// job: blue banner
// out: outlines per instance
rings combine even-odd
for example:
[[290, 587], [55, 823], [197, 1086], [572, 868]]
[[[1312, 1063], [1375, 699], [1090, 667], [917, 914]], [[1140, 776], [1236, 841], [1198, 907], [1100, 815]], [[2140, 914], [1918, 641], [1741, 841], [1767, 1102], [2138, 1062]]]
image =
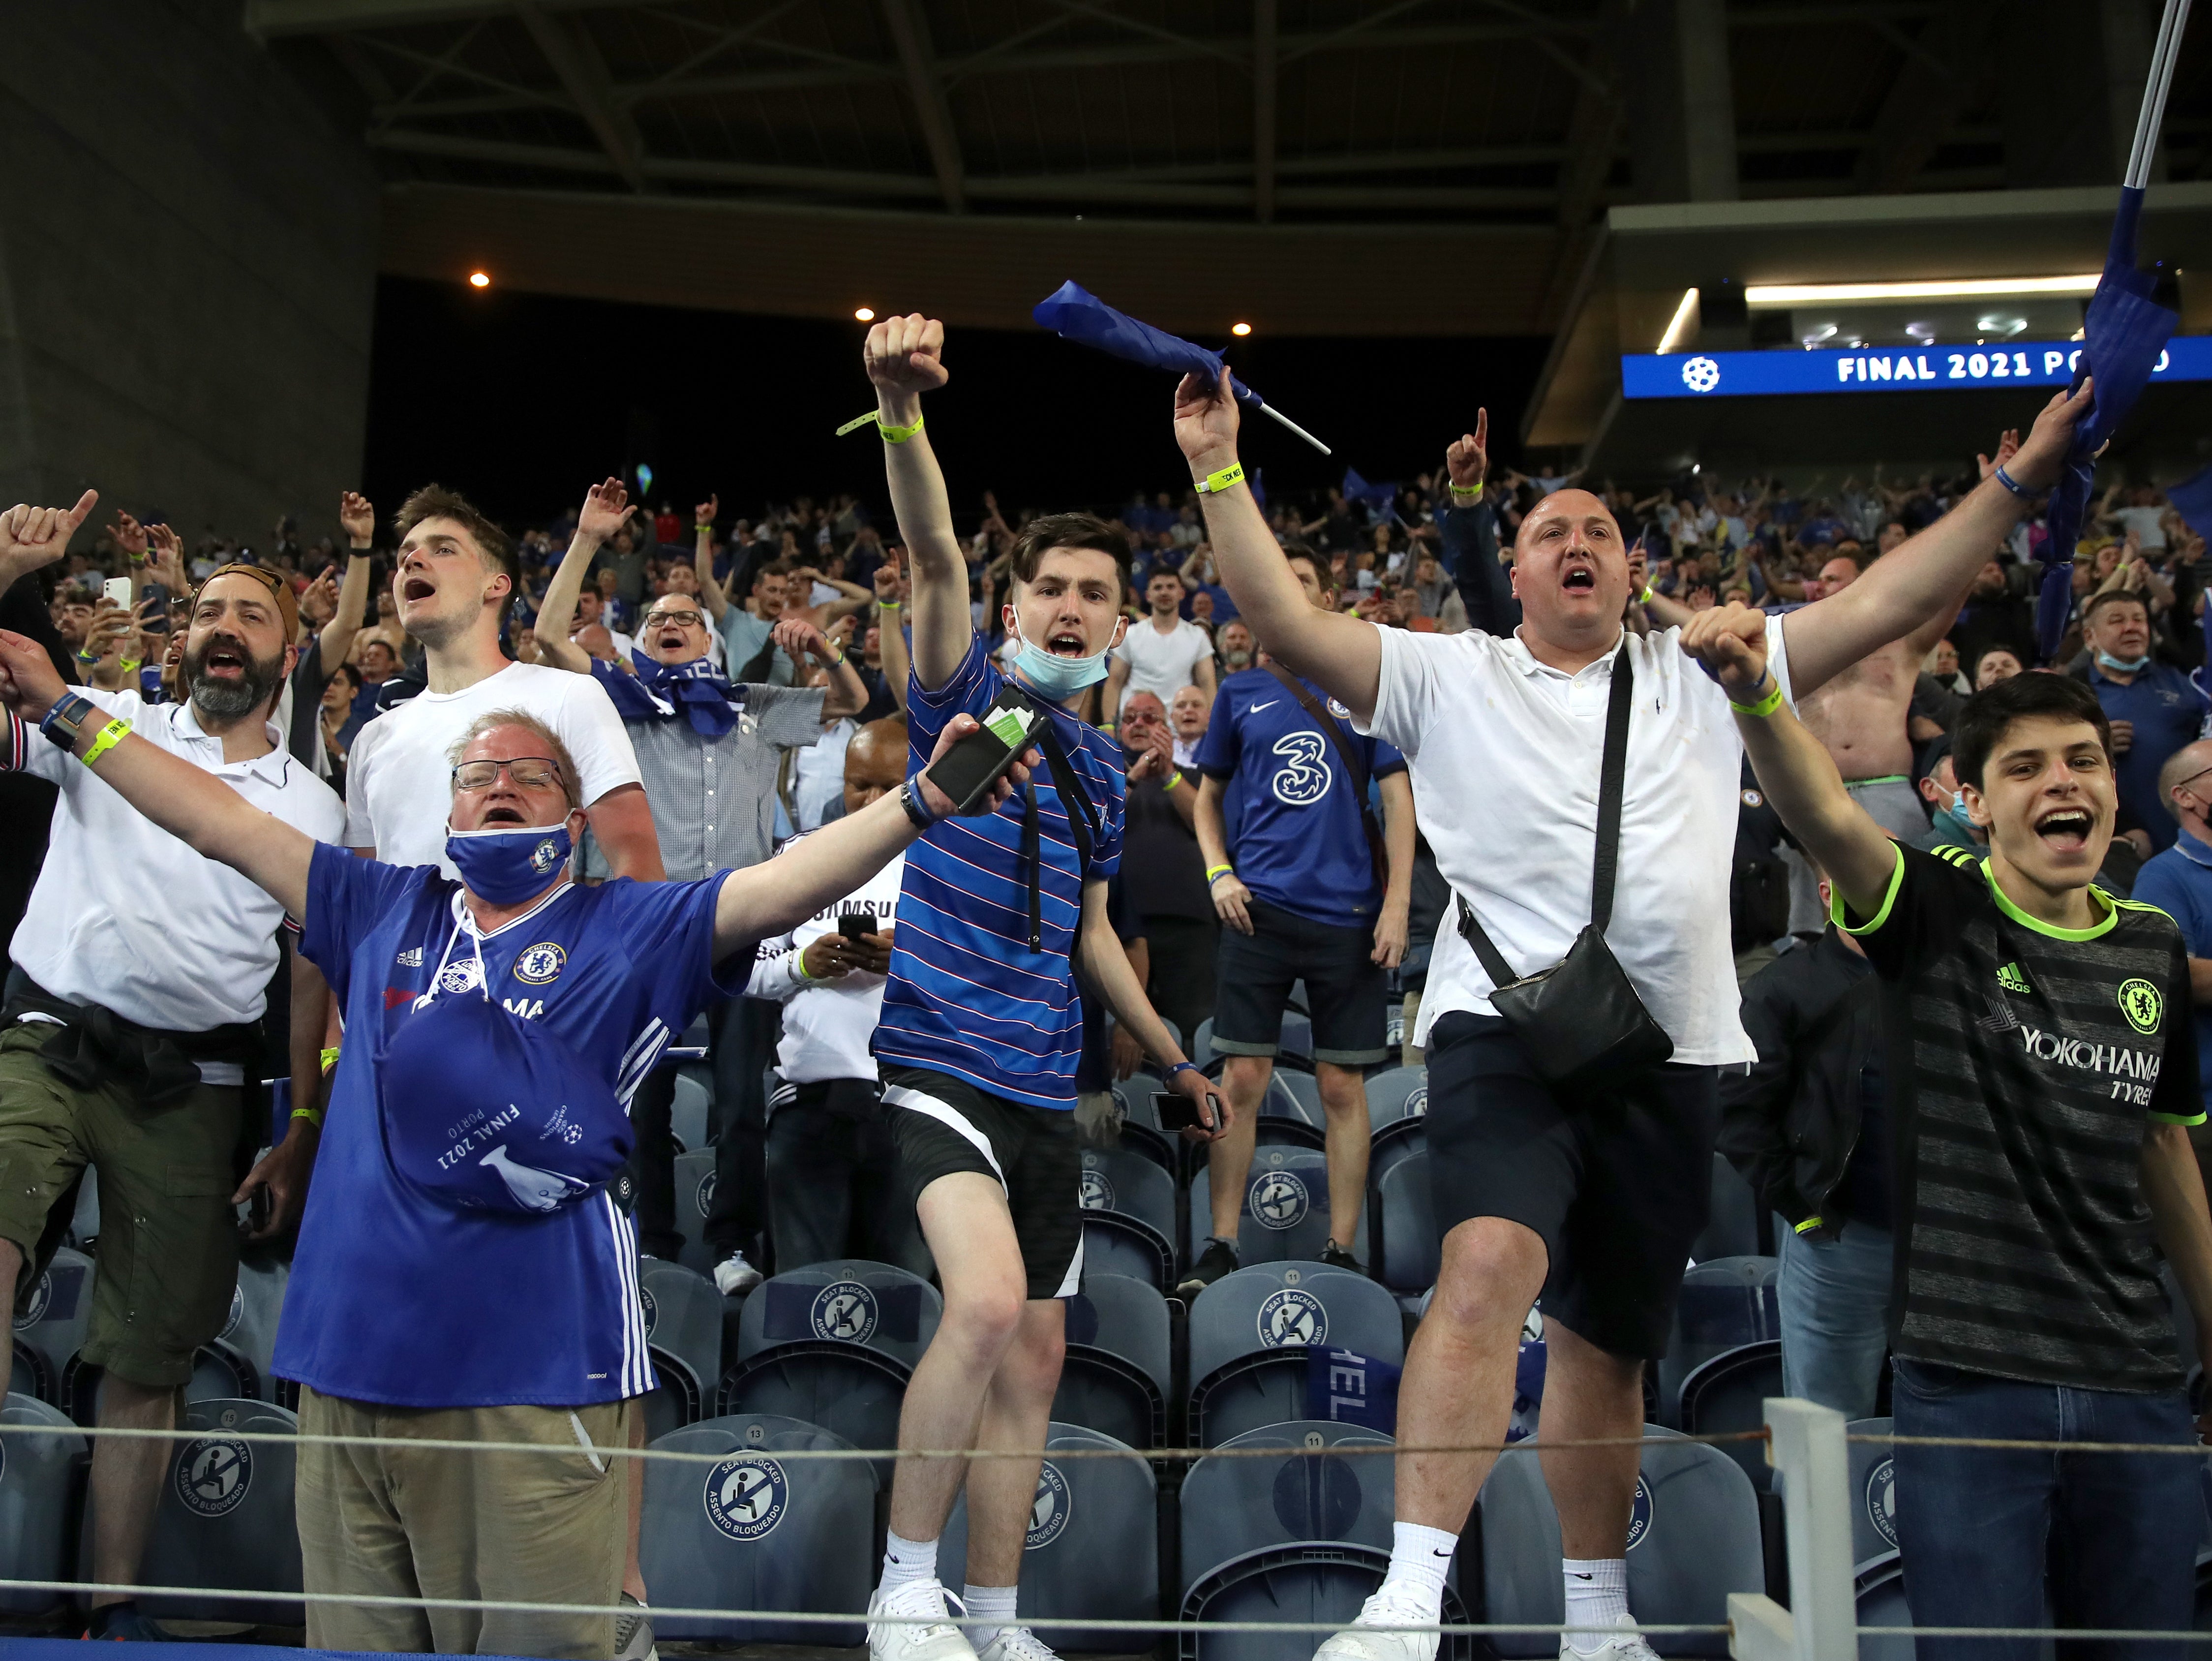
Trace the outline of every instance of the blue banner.
[[[1975, 347], [1952, 346], [1625, 355], [1620, 358], [1623, 396], [1629, 399], [1682, 399], [1990, 387], [2022, 383], [2059, 389], [2069, 382], [2082, 342], [2012, 342]], [[2150, 383], [2212, 380], [2212, 335], [2172, 337], [2150, 373]]]

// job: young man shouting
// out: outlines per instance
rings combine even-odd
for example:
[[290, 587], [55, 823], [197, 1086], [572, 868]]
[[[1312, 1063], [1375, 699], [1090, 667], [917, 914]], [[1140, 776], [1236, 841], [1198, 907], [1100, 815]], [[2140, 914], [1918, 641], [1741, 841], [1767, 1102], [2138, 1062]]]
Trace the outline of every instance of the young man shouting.
[[[2197, 1322], [2201, 1360], [2212, 1342], [2212, 1218], [2185, 1126], [2203, 1122], [2185, 952], [2174, 922], [2153, 907], [2114, 900], [2092, 883], [2112, 836], [2118, 801], [2109, 721], [2088, 685], [2051, 674], [2004, 679], [1966, 702], [1953, 736], [1965, 811], [1988, 837], [1988, 854], [1901, 848], [1851, 799], [1830, 754], [1796, 717], [1768, 667], [1765, 633], [1756, 615], [1734, 605], [1692, 620], [1682, 647], [1718, 672], [1760, 784], [1792, 834], [1832, 881], [1835, 922], [1861, 941], [1882, 983], [1887, 1080], [1896, 1159], [1897, 1305], [1892, 1311], [1895, 1424], [1899, 1436], [2187, 1445], [2195, 1439], [2159, 1256], [2172, 1264]], [[2068, 1625], [2175, 1628], [2191, 1620], [2199, 1518], [2197, 1462], [2140, 1452], [2054, 1459], [2049, 1451], [1900, 1444], [1895, 1452], [1899, 1541], [1913, 1617], [1921, 1626], [2036, 1628], [2043, 1623], [2046, 1561], [2066, 1564], [2053, 1601]], [[2035, 1640], [1920, 1639], [1923, 1658], [2033, 1655]]]
[[[911, 552], [914, 662], [908, 696], [912, 767], [923, 765], [945, 723], [957, 715], [980, 715], [1011, 689], [1045, 716], [1030, 738], [1044, 757], [1030, 786], [996, 813], [927, 836], [908, 855], [876, 1050], [903, 1177], [943, 1281], [944, 1319], [906, 1390], [900, 1429], [901, 1449], [977, 1449], [1004, 1456], [975, 1462], [902, 1458], [895, 1475], [885, 1567], [869, 1614], [921, 1622], [870, 1625], [872, 1661], [1038, 1661], [1051, 1652], [1016, 1621], [1016, 1583], [1064, 1347], [1064, 1299], [1078, 1291], [1082, 1261], [1074, 1081], [1083, 1032], [1075, 967], [1211, 1131], [1227, 1104], [1182, 1055], [1149, 1004], [1106, 914], [1108, 883], [1120, 864], [1125, 788], [1119, 745], [1073, 714], [1120, 639], [1130, 554], [1119, 532], [1085, 514], [1033, 520], [1014, 539], [1004, 623], [1016, 650], [1010, 678], [990, 662], [970, 621], [967, 569], [922, 419], [921, 393], [945, 385], [942, 324], [915, 315], [875, 324], [865, 345], [899, 532]], [[969, 1504], [966, 1599], [972, 1635], [950, 1624], [935, 1550], [964, 1475]]]

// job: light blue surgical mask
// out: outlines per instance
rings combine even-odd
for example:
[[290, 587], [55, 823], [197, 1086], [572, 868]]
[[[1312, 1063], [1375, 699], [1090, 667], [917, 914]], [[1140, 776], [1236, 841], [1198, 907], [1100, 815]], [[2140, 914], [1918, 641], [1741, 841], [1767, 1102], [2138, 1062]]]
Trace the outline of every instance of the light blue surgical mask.
[[1012, 660], [1014, 668], [1043, 697], [1060, 703], [1107, 678], [1112, 644], [1095, 655], [1079, 658], [1060, 657], [1021, 638], [1018, 625], [1013, 633], [1020, 646]]
[[2104, 668], [2128, 673], [2139, 673], [2151, 663], [2151, 657], [2147, 654], [2131, 660], [2121, 660], [2100, 649], [2096, 654], [2098, 664]]

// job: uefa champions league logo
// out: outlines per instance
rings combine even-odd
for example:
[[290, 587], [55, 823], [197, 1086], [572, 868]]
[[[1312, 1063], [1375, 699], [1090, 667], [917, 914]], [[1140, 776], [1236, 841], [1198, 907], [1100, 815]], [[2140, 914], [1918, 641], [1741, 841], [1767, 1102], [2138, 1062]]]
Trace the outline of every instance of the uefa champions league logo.
[[747, 1453], [723, 1460], [709, 1469], [703, 1484], [702, 1505], [714, 1527], [734, 1541], [749, 1542], [761, 1539], [778, 1526], [789, 1499], [788, 1481], [779, 1463], [763, 1456]]
[[220, 1518], [236, 1509], [249, 1491], [252, 1475], [252, 1457], [248, 1443], [221, 1438], [201, 1438], [187, 1443], [175, 1466], [173, 1485], [179, 1500], [191, 1512], [205, 1518]]
[[1048, 1460], [1042, 1464], [1025, 1541], [1025, 1550], [1035, 1550], [1050, 1545], [1064, 1531], [1070, 1517], [1070, 1492], [1066, 1478]]
[[1705, 356], [1696, 356], [1686, 360], [1682, 366], [1681, 374], [1684, 384], [1692, 392], [1703, 393], [1711, 392], [1717, 387], [1721, 378], [1720, 366], [1711, 358]]
[[1271, 1293], [1261, 1305], [1256, 1321], [1260, 1342], [1267, 1348], [1309, 1347], [1320, 1344], [1326, 1340], [1328, 1327], [1326, 1311], [1317, 1298], [1301, 1289], [1288, 1287]]

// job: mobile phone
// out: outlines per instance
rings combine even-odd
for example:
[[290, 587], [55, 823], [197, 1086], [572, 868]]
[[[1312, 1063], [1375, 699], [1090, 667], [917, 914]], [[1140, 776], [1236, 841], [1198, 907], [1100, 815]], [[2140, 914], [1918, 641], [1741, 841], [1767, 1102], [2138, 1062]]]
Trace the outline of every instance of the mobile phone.
[[844, 915], [837, 920], [837, 931], [846, 940], [856, 943], [869, 937], [876, 932], [876, 919], [864, 915]]
[[959, 741], [926, 771], [924, 776], [954, 804], [954, 813], [967, 814], [986, 798], [992, 787], [1011, 770], [1045, 716], [1018, 695], [1006, 691], [981, 715], [980, 728]]
[[129, 577], [112, 577], [106, 580], [102, 586], [103, 599], [107, 603], [126, 608], [131, 605], [132, 599], [132, 582]]

